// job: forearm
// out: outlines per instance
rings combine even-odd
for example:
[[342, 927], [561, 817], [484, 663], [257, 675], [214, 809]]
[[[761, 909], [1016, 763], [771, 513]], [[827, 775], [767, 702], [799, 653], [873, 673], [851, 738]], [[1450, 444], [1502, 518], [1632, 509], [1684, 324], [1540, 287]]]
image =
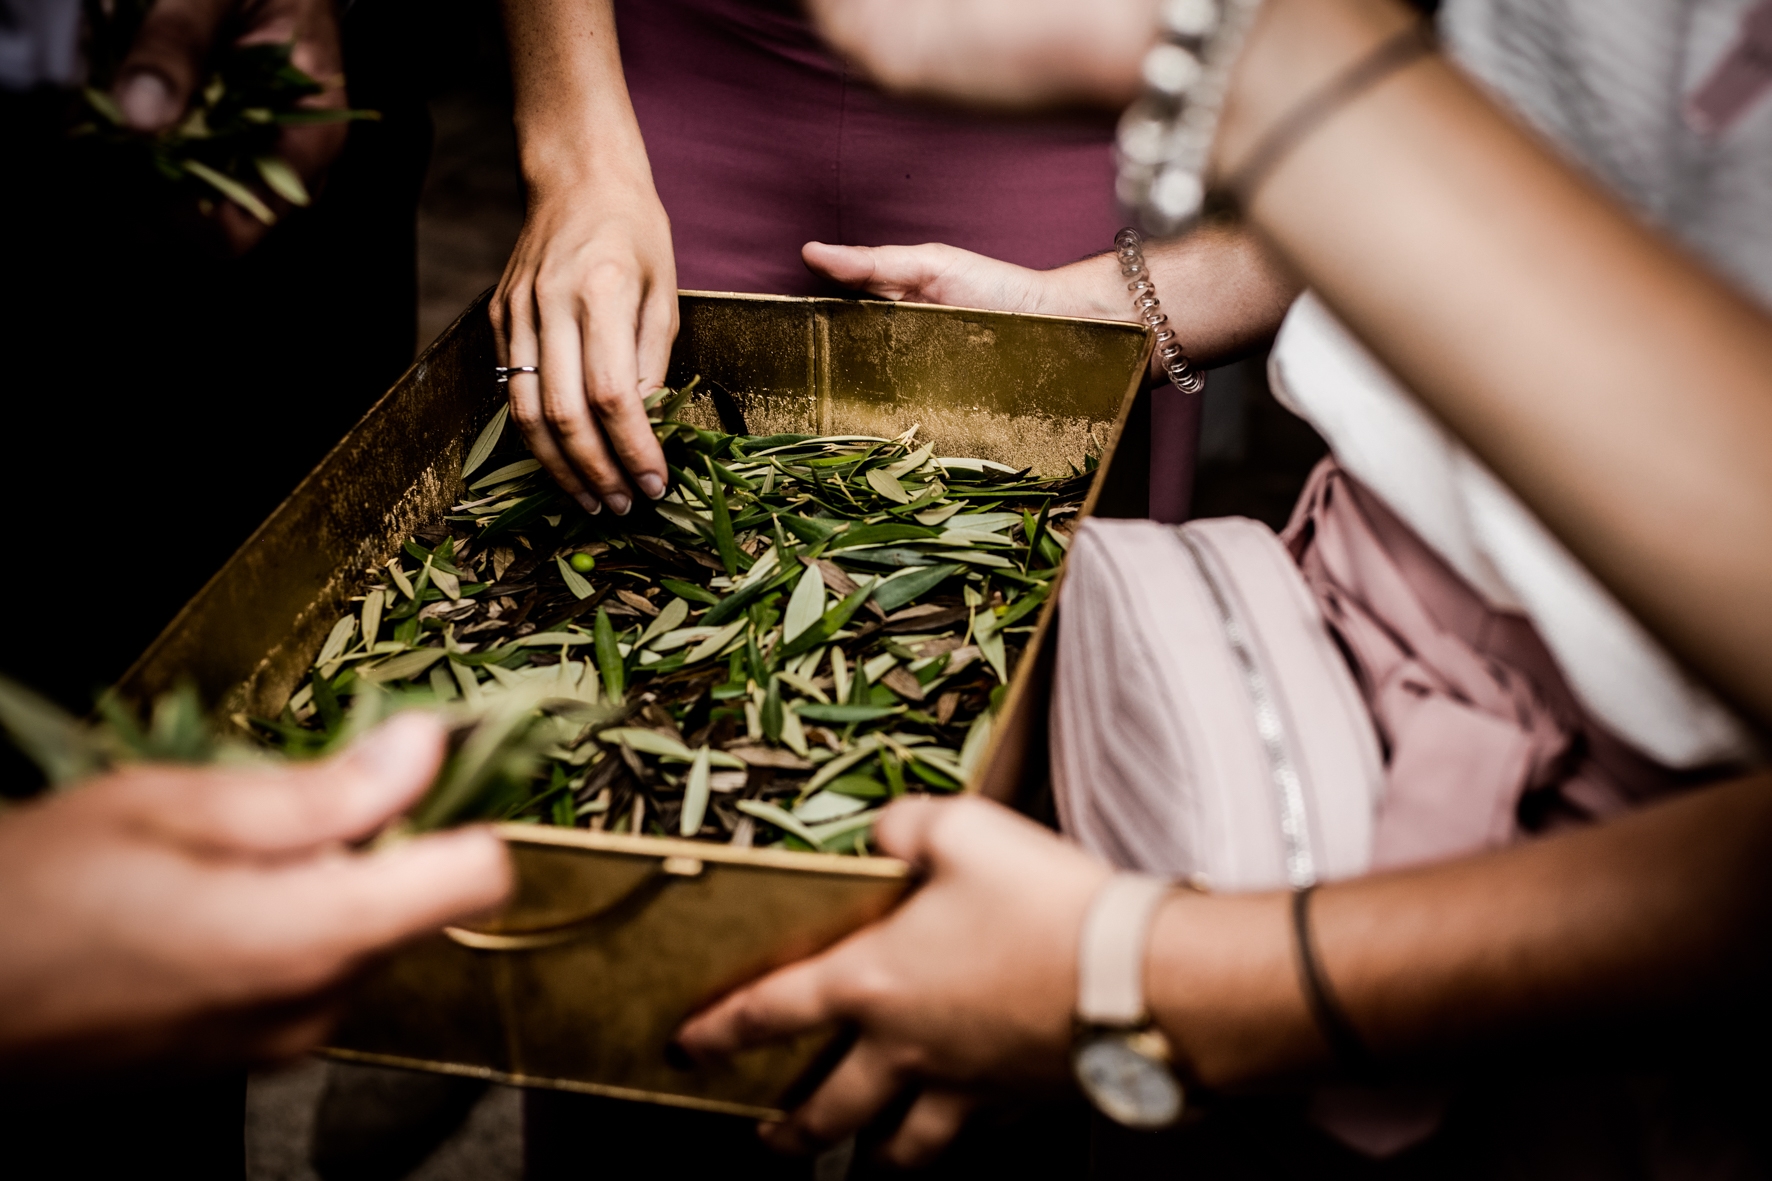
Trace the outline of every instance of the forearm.
[[[1240, 226], [1214, 226], [1182, 239], [1145, 244], [1146, 259], [1162, 305], [1190, 361], [1205, 367], [1226, 363], [1256, 349], [1273, 336], [1301, 285], [1259, 236]], [[1126, 320], [1135, 318], [1133, 298], [1111, 252], [1044, 273], [1039, 301], [1026, 309], [1052, 314]]]
[[[1249, 218], [1378, 355], [1454, 429], [1638, 615], [1700, 670], [1764, 718], [1772, 717], [1772, 546], [1772, 319], [1662, 240], [1647, 232], [1495, 109], [1454, 70], [1436, 59], [1416, 63], [1339, 110], [1279, 163], [1255, 198]], [[1391, 0], [1270, 0], [1238, 73], [1217, 149], [1221, 169], [1230, 174], [1283, 113], [1413, 17]]]
[[[1772, 888], [1772, 776], [1762, 775], [1685, 796], [1598, 827], [1463, 861], [1324, 887], [1312, 901], [1312, 926], [1323, 967], [1352, 1023], [1380, 1062], [1432, 1059], [1521, 1038], [1537, 1030], [1590, 1028], [1620, 1017], [1643, 1018], [1764, 977], [1761, 945]], [[1177, 897], [1160, 912], [1153, 933], [1146, 985], [1156, 1015], [1198, 1077], [1211, 1085], [1232, 1086], [1326, 1068], [1329, 1051], [1310, 1015], [1301, 988], [1287, 895], [1232, 898]]]
[[504, 0], [503, 11], [513, 75], [514, 114], [521, 168], [533, 202], [592, 183], [640, 184], [650, 194], [652, 185], [644, 144], [627, 92], [620, 59], [611, 0]]

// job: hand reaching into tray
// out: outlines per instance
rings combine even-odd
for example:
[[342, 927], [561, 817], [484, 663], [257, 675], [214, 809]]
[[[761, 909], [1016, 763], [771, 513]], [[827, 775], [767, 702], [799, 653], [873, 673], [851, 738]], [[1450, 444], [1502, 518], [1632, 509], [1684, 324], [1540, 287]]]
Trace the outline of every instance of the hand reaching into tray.
[[0, 1075], [38, 1070], [88, 1072], [175, 1061], [200, 1067], [273, 1060], [311, 1049], [328, 1029], [338, 989], [369, 957], [406, 939], [497, 905], [509, 889], [510, 871], [500, 842], [484, 829], [460, 830], [366, 853], [349, 849], [411, 804], [429, 786], [443, 755], [443, 733], [434, 719], [406, 713], [327, 762], [276, 768], [132, 766], [0, 817]]
[[664, 383], [677, 325], [677, 285], [669, 220], [654, 189], [645, 150], [622, 77], [610, 4], [538, 0], [507, 7], [521, 163], [530, 198], [526, 222], [489, 308], [503, 366], [539, 366], [539, 374], [514, 374], [508, 383], [511, 411], [536, 459], [591, 514], [606, 504], [619, 516], [630, 511], [635, 489], [656, 500], [667, 490], [668, 470], [641, 401]]

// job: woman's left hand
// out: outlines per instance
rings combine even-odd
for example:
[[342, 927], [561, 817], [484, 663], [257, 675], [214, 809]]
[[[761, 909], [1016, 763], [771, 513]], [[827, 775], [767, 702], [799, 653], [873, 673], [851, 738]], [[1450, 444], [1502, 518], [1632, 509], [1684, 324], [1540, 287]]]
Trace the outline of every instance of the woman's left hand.
[[1112, 870], [1047, 830], [995, 804], [972, 797], [946, 801], [907, 799], [891, 806], [874, 826], [877, 848], [911, 862], [925, 875], [924, 884], [895, 913], [818, 956], [776, 972], [721, 1001], [683, 1026], [678, 1040], [695, 1057], [718, 1056], [838, 1021], [859, 1027], [857, 1043], [813, 1096], [784, 1122], [763, 1127], [764, 1139], [782, 1151], [806, 1152], [851, 1136], [910, 1086], [923, 1088], [883, 1152], [902, 1167], [927, 1161], [957, 1133], [980, 1090], [994, 1085], [1055, 1083], [1065, 1077], [1076, 989], [1076, 939], [1088, 902]]

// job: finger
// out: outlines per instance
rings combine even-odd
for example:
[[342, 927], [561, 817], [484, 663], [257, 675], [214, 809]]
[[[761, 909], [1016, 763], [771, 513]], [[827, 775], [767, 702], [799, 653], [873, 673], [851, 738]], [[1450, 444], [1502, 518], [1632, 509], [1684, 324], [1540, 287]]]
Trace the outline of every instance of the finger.
[[137, 824], [192, 846], [235, 854], [288, 855], [369, 835], [417, 799], [433, 780], [444, 754], [445, 731], [435, 717], [410, 711], [389, 720], [337, 757], [318, 763], [271, 770], [157, 768], [128, 772], [115, 784], [124, 812]]
[[924, 796], [906, 796], [887, 807], [877, 819], [873, 828], [873, 837], [876, 848], [885, 854], [921, 867], [927, 865], [933, 858], [932, 836], [935, 828], [946, 815], [945, 806], [953, 801], [940, 801]]
[[850, 1052], [811, 1097], [784, 1121], [762, 1125], [759, 1132], [765, 1142], [780, 1152], [812, 1153], [846, 1138], [863, 1128], [906, 1087], [908, 1080], [876, 1044], [864, 1039]]
[[[587, 354], [594, 346], [590, 339], [591, 325], [580, 318], [576, 295], [551, 298], [538, 287], [536, 302], [540, 323], [542, 416], [568, 464], [596, 497], [618, 515], [625, 515], [633, 503], [631, 492], [593, 414], [586, 387]], [[634, 311], [625, 316], [613, 313], [591, 317], [597, 324], [609, 319], [626, 319], [629, 355], [627, 377], [631, 396], [633, 377], [632, 354], [637, 298], [632, 305]]]
[[[619, 467], [637, 478], [642, 473], [654, 475], [661, 495], [667, 467], [643, 405], [639, 365], [640, 319], [643, 313], [638, 292], [627, 277], [599, 272], [591, 278], [591, 298], [585, 307], [582, 325], [586, 342], [585, 381], [589, 405]], [[611, 308], [623, 309], [623, 315], [605, 314]], [[631, 320], [624, 310], [631, 306], [635, 309]]]
[[562, 489], [575, 499], [586, 512], [595, 515], [602, 511], [602, 500], [588, 488], [564, 450], [544, 407], [540, 376], [532, 374], [520, 374], [511, 376], [509, 383], [512, 417], [518, 421], [532, 454]]
[[[305, 109], [344, 109], [347, 105], [341, 32], [332, 0], [274, 0], [261, 6], [262, 16], [255, 18], [254, 27], [241, 39], [242, 45], [259, 41], [279, 43], [293, 42], [290, 61], [322, 85], [322, 92], [302, 98], [298, 104]], [[344, 150], [350, 125], [340, 122], [285, 128], [279, 139], [279, 154], [298, 171], [315, 197], [334, 159]]]
[[158, 131], [178, 121], [199, 84], [220, 23], [231, 6], [230, 0], [160, 0], [151, 7], [116, 77], [113, 92], [128, 124], [141, 131]]
[[707, 1058], [728, 1055], [744, 1048], [798, 1033], [842, 1018], [826, 985], [831, 958], [848, 944], [844, 943], [816, 957], [791, 965], [731, 994], [684, 1024], [678, 1032], [678, 1043], [695, 1058]]
[[239, 39], [242, 44], [292, 42], [291, 62], [326, 88], [325, 93], [302, 100], [302, 105], [317, 107], [343, 106], [345, 102], [342, 36], [336, 8], [330, 0], [260, 0], [251, 29]]
[[926, 1089], [913, 1103], [903, 1122], [880, 1151], [887, 1162], [901, 1169], [919, 1168], [932, 1162], [955, 1138], [979, 1103], [977, 1097], [962, 1092]]
[[[637, 353], [639, 370], [638, 390], [643, 397], [662, 386], [666, 381], [671, 350], [678, 328], [678, 302], [673, 278], [669, 285], [657, 284], [649, 296], [642, 313]], [[629, 470], [641, 491], [651, 499], [661, 498], [666, 490], [668, 473], [662, 453], [648, 424], [646, 436], [651, 451], [629, 463]]]
[[867, 247], [827, 244], [811, 240], [802, 246], [802, 260], [810, 270], [850, 287], [867, 290], [875, 294], [887, 294], [873, 285], [877, 270], [874, 249]]
[[329, 854], [273, 871], [246, 875], [211, 910], [219, 983], [238, 1004], [302, 995], [333, 985], [369, 957], [414, 937], [485, 912], [502, 903], [511, 888], [512, 872], [504, 844], [489, 829], [475, 828], [423, 837], [367, 854]]
[[[507, 388], [512, 419], [516, 421], [531, 452], [553, 479], [590, 514], [601, 512], [601, 500], [591, 494], [560, 447], [543, 411], [541, 381], [536, 375], [520, 374], [510, 377]], [[496, 346], [505, 366], [535, 364], [540, 352], [532, 290], [527, 284], [513, 280], [512, 272], [521, 265], [518, 251], [495, 296], [491, 307]]]

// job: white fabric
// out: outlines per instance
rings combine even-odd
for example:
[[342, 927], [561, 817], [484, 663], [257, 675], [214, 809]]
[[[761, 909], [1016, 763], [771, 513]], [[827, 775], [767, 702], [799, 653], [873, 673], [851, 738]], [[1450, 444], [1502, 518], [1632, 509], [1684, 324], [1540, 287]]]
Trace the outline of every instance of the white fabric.
[[[1711, 693], [1694, 681], [1505, 486], [1373, 358], [1309, 293], [1291, 309], [1275, 346], [1270, 369], [1276, 396], [1324, 434], [1342, 465], [1371, 489], [1496, 608], [1528, 614], [1582, 703], [1617, 735], [1664, 764], [1680, 768], [1754, 756], [1748, 732]], [[1591, 174], [1763, 302], [1772, 303], [1772, 101], [1761, 101], [1714, 141], [1689, 129], [1680, 116], [1682, 98], [1702, 83], [1733, 43], [1742, 17], [1754, 0], [1447, 0], [1439, 23], [1454, 58]]]
[[1341, 325], [1314, 296], [1307, 293], [1290, 309], [1269, 364], [1275, 397], [1310, 423], [1327, 439], [1341, 464], [1371, 490], [1497, 609], [1522, 611], [1530, 617], [1578, 698], [1609, 729], [1658, 761], [1677, 768], [1752, 757], [1753, 743], [1744, 728], [1709, 691], [1695, 682], [1487, 467], [1437, 422]]
[[1713, 140], [1688, 128], [1681, 114], [1683, 100], [1701, 86], [1736, 39], [1743, 16], [1758, 0], [1446, 0], [1439, 29], [1453, 58], [1606, 187], [1764, 302], [1772, 303], [1772, 95], [1764, 96], [1732, 126]]

